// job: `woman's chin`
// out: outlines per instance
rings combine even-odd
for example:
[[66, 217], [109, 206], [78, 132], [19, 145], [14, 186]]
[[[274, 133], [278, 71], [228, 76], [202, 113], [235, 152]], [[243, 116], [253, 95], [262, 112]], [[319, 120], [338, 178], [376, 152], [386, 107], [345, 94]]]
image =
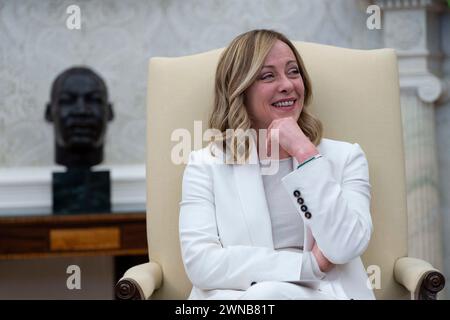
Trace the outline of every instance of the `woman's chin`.
[[296, 108], [290, 108], [290, 110], [276, 110], [279, 109], [283, 109], [281, 108], [277, 108], [273, 107], [271, 108], [275, 109], [272, 113], [272, 119], [274, 120], [278, 118], [282, 118], [291, 117], [295, 119], [297, 121], [300, 116], [301, 112], [301, 108], [299, 111], [298, 107]]

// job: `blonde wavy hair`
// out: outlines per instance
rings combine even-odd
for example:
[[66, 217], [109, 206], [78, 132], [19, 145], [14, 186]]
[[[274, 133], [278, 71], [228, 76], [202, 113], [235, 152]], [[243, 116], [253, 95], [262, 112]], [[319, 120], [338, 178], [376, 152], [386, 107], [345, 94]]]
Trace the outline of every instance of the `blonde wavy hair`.
[[[322, 137], [323, 129], [321, 122], [309, 112], [309, 107], [312, 97], [312, 91], [311, 82], [301, 57], [294, 45], [282, 34], [273, 30], [259, 29], [247, 32], [236, 37], [223, 52], [219, 60], [215, 77], [215, 92], [213, 109], [209, 119], [209, 128], [221, 133], [219, 137], [217, 135], [211, 138], [211, 142], [222, 143], [222, 148], [231, 151], [233, 161], [237, 161], [238, 155], [241, 151], [242, 139], [238, 136], [239, 132], [248, 132], [252, 124], [244, 102], [246, 88], [250, 87], [257, 78], [267, 55], [277, 40], [282, 41], [290, 47], [297, 61], [305, 90], [304, 105], [298, 121], [299, 127], [314, 145], [318, 145]], [[244, 160], [247, 161], [250, 153], [250, 144], [247, 136], [244, 140]], [[231, 148], [227, 147], [226, 141], [231, 139]], [[231, 136], [227, 133], [227, 129], [233, 129]]]

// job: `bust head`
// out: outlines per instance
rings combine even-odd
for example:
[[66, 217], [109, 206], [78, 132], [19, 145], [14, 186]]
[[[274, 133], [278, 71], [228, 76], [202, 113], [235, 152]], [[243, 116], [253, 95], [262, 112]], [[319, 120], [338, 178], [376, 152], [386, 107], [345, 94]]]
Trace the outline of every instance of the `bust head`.
[[90, 69], [83, 67], [73, 67], [62, 72], [54, 81], [51, 90], [51, 100], [48, 104], [45, 115], [46, 119], [54, 124], [56, 151], [56, 163], [68, 166], [91, 166], [100, 163], [103, 158], [103, 147], [107, 124], [113, 117], [112, 107], [108, 100], [107, 88], [102, 78]]

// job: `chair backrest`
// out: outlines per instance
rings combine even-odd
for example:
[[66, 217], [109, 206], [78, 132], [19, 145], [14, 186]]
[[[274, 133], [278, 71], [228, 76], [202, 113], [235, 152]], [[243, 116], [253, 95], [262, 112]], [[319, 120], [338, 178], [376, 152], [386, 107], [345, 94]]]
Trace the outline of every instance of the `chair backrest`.
[[[368, 249], [363, 256], [363, 262], [370, 272], [381, 271], [381, 289], [375, 289], [377, 299], [390, 299], [407, 298], [409, 294], [394, 281], [393, 269], [396, 259], [407, 255], [407, 225], [405, 175], [397, 64], [395, 52], [390, 49], [368, 50], [356, 50], [302, 42], [295, 42], [312, 80], [313, 95], [312, 112], [320, 118], [324, 125], [324, 135], [329, 138], [359, 143], [365, 152], [369, 162], [372, 191], [372, 205], [371, 210], [374, 227], [374, 232]], [[194, 145], [194, 120], [202, 121], [202, 129], [207, 130], [207, 119], [212, 107], [215, 70], [222, 49], [180, 58], [152, 58], [149, 65], [147, 129], [147, 223], [149, 252], [150, 260], [158, 262], [163, 268], [163, 286], [155, 293], [155, 298], [170, 299], [185, 299], [192, 286], [185, 273], [181, 258], [178, 231], [179, 202], [181, 197], [181, 184], [184, 165], [174, 164], [171, 160], [172, 147], [180, 143], [179, 137], [170, 138], [175, 129], [186, 128], [191, 134], [192, 148], [199, 149], [200, 145]]]

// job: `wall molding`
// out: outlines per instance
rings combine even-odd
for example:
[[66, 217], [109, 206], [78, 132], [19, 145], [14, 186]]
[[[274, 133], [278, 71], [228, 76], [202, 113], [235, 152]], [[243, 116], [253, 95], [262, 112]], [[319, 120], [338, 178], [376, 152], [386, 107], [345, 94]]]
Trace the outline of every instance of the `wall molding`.
[[[442, 78], [442, 66], [445, 56], [438, 44], [440, 39], [440, 15], [443, 11], [443, 0], [379, 0], [375, 2], [384, 10], [384, 45], [395, 49], [398, 57], [400, 84], [402, 91], [414, 89], [417, 96], [423, 103], [432, 103], [445, 100], [449, 89], [447, 81]], [[441, 10], [428, 11], [431, 7]]]
[[418, 96], [423, 102], [430, 103], [447, 99], [448, 93], [450, 89], [450, 85], [448, 79], [441, 79], [437, 77], [430, 73], [426, 74], [419, 75], [421, 74], [416, 75], [400, 76], [400, 86], [402, 89], [415, 88]]
[[398, 10], [424, 8], [428, 10], [442, 10], [445, 6], [443, 0], [375, 0], [375, 3], [383, 9]]
[[[61, 166], [54, 166], [50, 167], [24, 167], [0, 168], [0, 216], [21, 215], [50, 215], [52, 206], [51, 181], [52, 172], [64, 172], [65, 168]], [[111, 176], [111, 191], [112, 211], [117, 213], [122, 212], [128, 212], [145, 211], [146, 203], [146, 176], [145, 165], [103, 165], [94, 168], [94, 171], [105, 170], [110, 170]]]

